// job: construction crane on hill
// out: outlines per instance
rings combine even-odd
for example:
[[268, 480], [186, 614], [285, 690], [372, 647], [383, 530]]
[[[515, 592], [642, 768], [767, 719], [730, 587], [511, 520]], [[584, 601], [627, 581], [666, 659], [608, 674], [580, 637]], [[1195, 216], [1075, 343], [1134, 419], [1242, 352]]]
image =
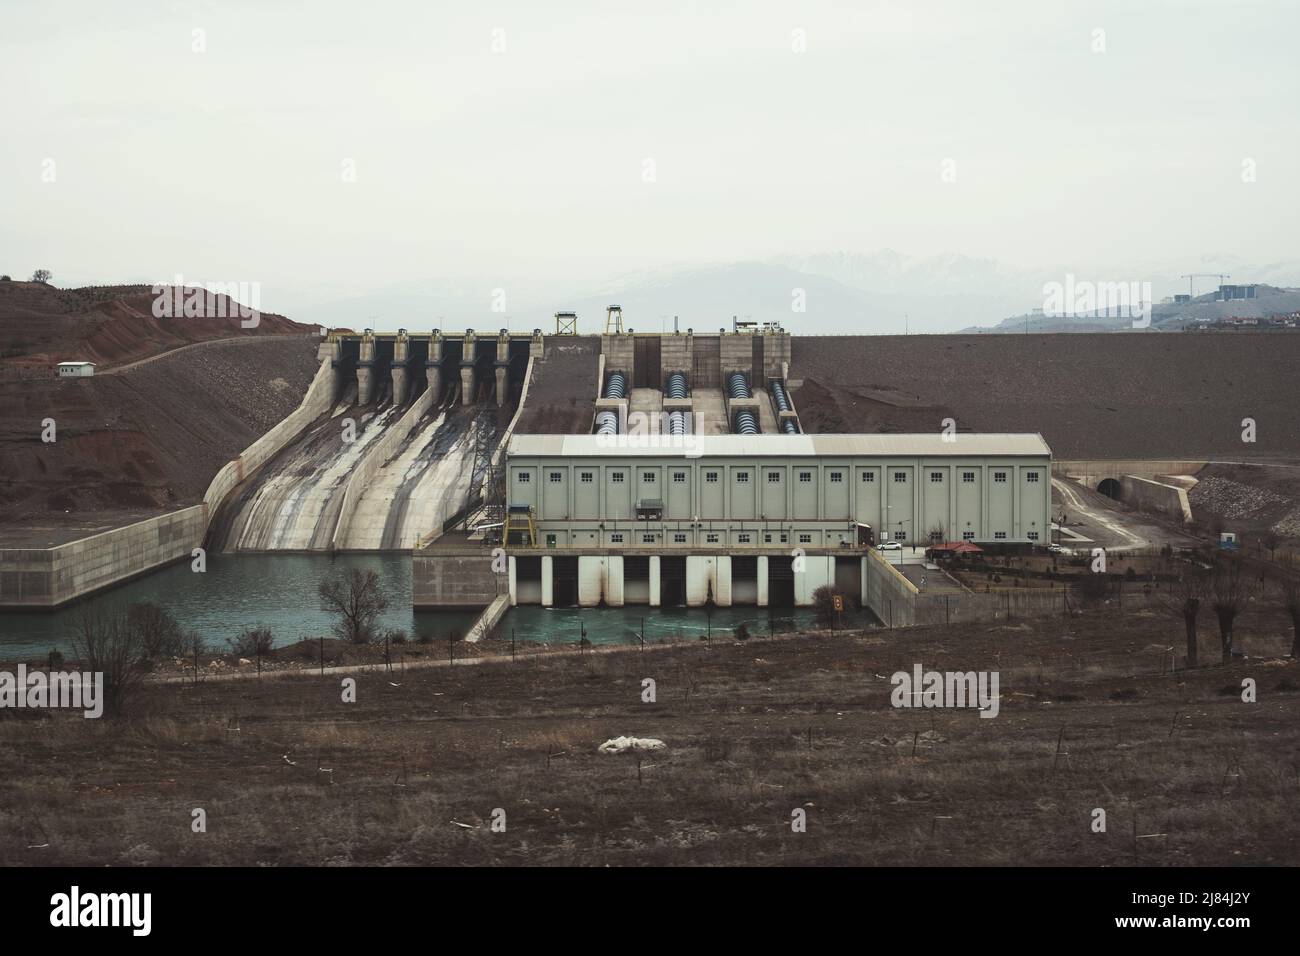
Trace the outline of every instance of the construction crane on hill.
[[1189, 294], [1191, 298], [1195, 298], [1194, 287], [1194, 279], [1198, 277], [1216, 277], [1220, 280], [1220, 284], [1230, 276], [1226, 274], [1195, 273], [1193, 274], [1185, 274], [1180, 277], [1189, 279]]

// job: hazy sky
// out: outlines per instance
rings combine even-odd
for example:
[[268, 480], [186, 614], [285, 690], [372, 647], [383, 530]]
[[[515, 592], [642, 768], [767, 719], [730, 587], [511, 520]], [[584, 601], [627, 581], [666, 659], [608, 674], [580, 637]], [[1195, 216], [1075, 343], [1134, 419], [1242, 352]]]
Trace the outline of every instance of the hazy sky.
[[54, 270], [56, 284], [159, 279], [178, 273], [197, 281], [260, 281], [265, 309], [281, 310], [417, 278], [463, 278], [503, 286], [548, 277], [579, 284], [668, 262], [727, 261], [838, 250], [989, 256], [1018, 266], [1063, 265], [1081, 272], [1118, 263], [1229, 253], [1262, 262], [1300, 255], [1300, 55], [1300, 3], [1287, 2], [909, 2], [905, 3], [515, 2], [75, 2], [6, 0], [0, 32], [0, 270], [23, 278], [39, 265]]

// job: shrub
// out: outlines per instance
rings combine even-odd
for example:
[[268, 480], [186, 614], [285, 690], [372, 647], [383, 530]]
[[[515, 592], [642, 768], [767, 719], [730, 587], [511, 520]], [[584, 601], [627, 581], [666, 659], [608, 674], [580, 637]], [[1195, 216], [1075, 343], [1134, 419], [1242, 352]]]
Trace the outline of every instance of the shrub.
[[833, 623], [835, 615], [834, 604], [834, 591], [829, 585], [822, 585], [813, 592], [812, 599], [813, 612], [819, 625], [827, 627]]
[[736, 640], [739, 641], [749, 640], [750, 634], [746, 623], [742, 622], [736, 628], [734, 634]]
[[231, 654], [243, 657], [254, 657], [265, 656], [270, 653], [273, 647], [273, 635], [269, 628], [260, 627], [245, 630], [235, 639], [226, 638]]
[[386, 639], [390, 644], [397, 645], [407, 644], [408, 640], [408, 636], [406, 631], [402, 629], [391, 629], [384, 634]]
[[47, 659], [47, 666], [50, 671], [60, 670], [64, 662], [64, 655], [56, 649], [52, 649], [48, 652]]

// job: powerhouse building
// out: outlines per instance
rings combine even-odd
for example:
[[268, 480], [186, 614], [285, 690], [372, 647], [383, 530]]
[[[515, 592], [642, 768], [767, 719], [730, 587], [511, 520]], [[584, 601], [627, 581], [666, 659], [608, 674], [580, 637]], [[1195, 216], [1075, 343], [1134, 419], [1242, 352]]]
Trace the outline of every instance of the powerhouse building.
[[901, 435], [737, 435], [685, 436], [516, 435], [509, 442], [506, 469], [507, 497], [513, 512], [530, 516], [532, 531], [509, 542], [512, 603], [597, 605], [650, 604], [810, 603], [812, 592], [825, 583], [865, 598], [875, 542], [895, 541], [908, 547], [955, 540], [989, 543], [1047, 544], [1050, 538], [1051, 452], [1039, 434]]

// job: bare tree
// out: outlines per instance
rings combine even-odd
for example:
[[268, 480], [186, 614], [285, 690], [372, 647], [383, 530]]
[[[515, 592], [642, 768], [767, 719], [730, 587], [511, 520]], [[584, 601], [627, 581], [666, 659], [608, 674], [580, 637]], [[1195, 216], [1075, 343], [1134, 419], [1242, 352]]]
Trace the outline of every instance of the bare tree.
[[1246, 607], [1248, 599], [1248, 581], [1242, 576], [1241, 561], [1234, 556], [1224, 556], [1216, 564], [1211, 576], [1210, 588], [1213, 608], [1218, 620], [1222, 649], [1222, 661], [1225, 665], [1231, 661], [1234, 621]]
[[127, 695], [142, 677], [143, 671], [138, 665], [142, 655], [142, 643], [137, 629], [132, 625], [128, 611], [124, 609], [87, 606], [80, 612], [71, 641], [83, 674], [103, 674], [104, 712], [110, 716], [120, 715]]
[[1281, 535], [1271, 530], [1264, 533], [1260, 539], [1260, 542], [1264, 548], [1268, 550], [1270, 556], [1270, 560], [1276, 561], [1276, 551], [1281, 542]]
[[181, 628], [167, 610], [150, 602], [140, 602], [128, 606], [128, 621], [137, 633], [140, 643], [141, 656], [152, 661], [162, 657], [175, 657], [183, 653], [185, 641]]
[[52, 277], [52, 273], [46, 269], [36, 269], [33, 273], [30, 281], [34, 282], [43, 283], [49, 282]]
[[1294, 658], [1300, 658], [1300, 580], [1293, 577], [1288, 577], [1283, 584], [1284, 605], [1290, 617], [1293, 629], [1293, 641], [1290, 656]]
[[354, 569], [346, 576], [322, 581], [318, 588], [323, 608], [338, 618], [333, 629], [338, 637], [356, 644], [367, 644], [375, 637], [377, 617], [388, 607], [388, 599], [380, 592], [379, 579], [377, 572]]
[[1194, 667], [1198, 665], [1198, 620], [1200, 608], [1207, 592], [1207, 582], [1205, 573], [1198, 567], [1190, 567], [1182, 574], [1165, 595], [1163, 603], [1168, 611], [1183, 620], [1185, 629], [1187, 666]]

